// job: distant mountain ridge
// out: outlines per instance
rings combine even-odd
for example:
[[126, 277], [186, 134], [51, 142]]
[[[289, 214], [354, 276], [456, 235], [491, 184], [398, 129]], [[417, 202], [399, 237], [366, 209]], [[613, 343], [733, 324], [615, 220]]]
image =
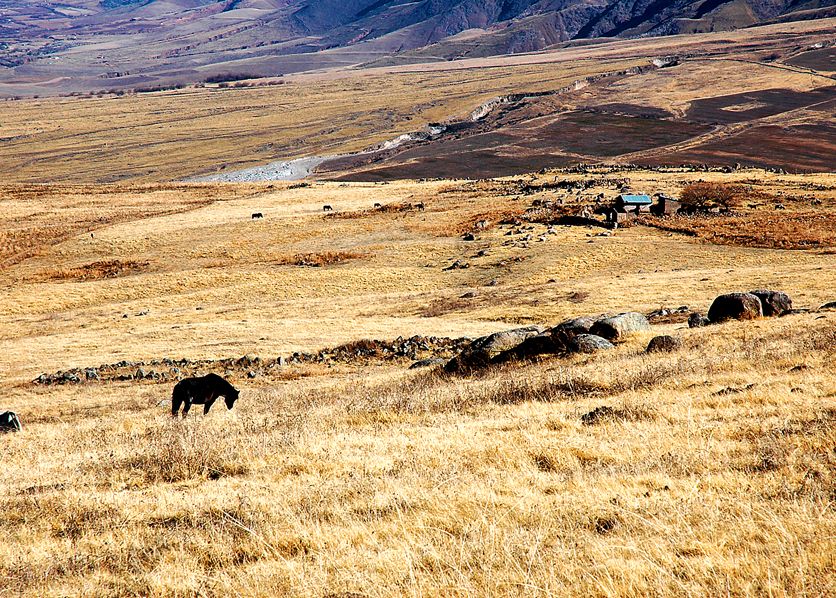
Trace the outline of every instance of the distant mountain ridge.
[[[836, 0], [63, 0], [59, 2], [28, 0], [7, 0], [0, 5], [0, 84], [5, 80], [85, 79], [87, 88], [97, 79], [109, 79], [114, 85], [127, 86], [162, 80], [200, 80], [203, 76], [226, 71], [247, 72], [261, 76], [390, 60], [392, 56], [450, 59], [535, 51], [572, 40], [722, 31], [777, 20], [807, 19], [832, 15]], [[89, 46], [90, 52], [76, 51]]]

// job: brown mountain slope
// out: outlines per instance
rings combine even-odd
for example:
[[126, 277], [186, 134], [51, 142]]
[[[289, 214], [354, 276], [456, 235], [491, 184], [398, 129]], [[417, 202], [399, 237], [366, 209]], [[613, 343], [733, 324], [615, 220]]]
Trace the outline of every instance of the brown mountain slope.
[[0, 93], [30, 93], [132, 87], [200, 81], [212, 75], [231, 73], [267, 76], [332, 67], [372, 63], [398, 55], [409, 61], [428, 54], [442, 59], [536, 51], [572, 39], [728, 30], [789, 14], [811, 15], [810, 10], [833, 5], [836, 0], [813, 0], [799, 3], [792, 0], [455, 0], [247, 0], [68, 0], [60, 4], [9, 0], [0, 9]]

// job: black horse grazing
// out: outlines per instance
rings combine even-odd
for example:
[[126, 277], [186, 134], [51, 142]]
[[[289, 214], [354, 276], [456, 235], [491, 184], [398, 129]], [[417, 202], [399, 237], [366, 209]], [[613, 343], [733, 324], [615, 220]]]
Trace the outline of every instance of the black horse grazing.
[[239, 391], [217, 374], [211, 373], [203, 377], [185, 378], [175, 385], [172, 396], [172, 416], [177, 416], [182, 404], [183, 407], [182, 416], [186, 416], [192, 404], [204, 404], [204, 415], [206, 415], [215, 401], [220, 396], [224, 397], [227, 408], [231, 410], [235, 402], [239, 397]]
[[263, 219], [264, 217], [262, 213], [260, 212], [255, 212], [257, 213], [252, 213], [251, 219]]

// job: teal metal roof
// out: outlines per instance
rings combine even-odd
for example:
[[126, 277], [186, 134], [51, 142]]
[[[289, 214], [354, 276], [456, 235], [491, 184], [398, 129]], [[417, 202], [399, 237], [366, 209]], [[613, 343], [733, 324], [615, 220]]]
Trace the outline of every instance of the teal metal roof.
[[619, 197], [623, 203], [627, 204], [638, 205], [652, 205], [652, 200], [650, 196], [646, 195], [621, 194]]

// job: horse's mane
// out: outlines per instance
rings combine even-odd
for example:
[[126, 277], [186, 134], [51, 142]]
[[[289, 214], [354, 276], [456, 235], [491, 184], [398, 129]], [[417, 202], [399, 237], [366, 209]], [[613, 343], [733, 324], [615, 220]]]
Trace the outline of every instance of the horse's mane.
[[214, 373], [210, 373], [205, 377], [211, 380], [211, 382], [217, 385], [222, 387], [224, 393], [233, 393], [238, 391], [231, 384], [222, 377]]

